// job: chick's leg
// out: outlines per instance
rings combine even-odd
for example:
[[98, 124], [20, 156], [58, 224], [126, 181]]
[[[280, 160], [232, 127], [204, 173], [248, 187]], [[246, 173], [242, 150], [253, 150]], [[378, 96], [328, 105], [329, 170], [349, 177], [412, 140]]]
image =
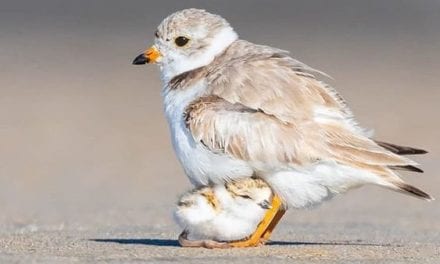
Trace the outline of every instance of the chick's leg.
[[285, 211], [283, 207], [281, 199], [275, 194], [272, 200], [272, 205], [270, 209], [268, 209], [263, 219], [258, 226], [254, 233], [248, 238], [244, 240], [229, 242], [229, 246], [234, 247], [253, 247], [258, 246], [265, 243], [269, 238], [272, 232], [277, 224], [284, 214]]
[[183, 247], [202, 247], [211, 249], [218, 248], [230, 248], [229, 244], [225, 242], [220, 242], [212, 240], [189, 240], [187, 237], [187, 232], [183, 231], [179, 236], [178, 240], [179, 244]]

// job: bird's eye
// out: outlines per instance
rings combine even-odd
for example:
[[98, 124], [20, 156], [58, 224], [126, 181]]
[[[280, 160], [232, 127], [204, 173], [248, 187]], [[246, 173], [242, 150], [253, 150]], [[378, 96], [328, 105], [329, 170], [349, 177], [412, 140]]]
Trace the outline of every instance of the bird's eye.
[[239, 196], [245, 199], [253, 199], [248, 195], [241, 195]]
[[183, 36], [180, 36], [175, 39], [175, 44], [180, 47], [182, 47], [186, 45], [189, 41], [189, 39], [188, 38]]
[[159, 38], [159, 34], [157, 29], [154, 34], [156, 38]]

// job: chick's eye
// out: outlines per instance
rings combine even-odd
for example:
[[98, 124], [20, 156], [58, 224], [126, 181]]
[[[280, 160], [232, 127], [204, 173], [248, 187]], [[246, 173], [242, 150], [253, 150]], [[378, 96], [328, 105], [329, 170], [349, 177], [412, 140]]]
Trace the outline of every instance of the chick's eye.
[[159, 38], [159, 34], [157, 29], [155, 32], [156, 33], [154, 33], [156, 38]]
[[180, 47], [182, 47], [186, 45], [189, 41], [189, 39], [183, 36], [180, 36], [175, 39], [175, 44]]
[[248, 195], [241, 195], [239, 196], [245, 199], [253, 199]]

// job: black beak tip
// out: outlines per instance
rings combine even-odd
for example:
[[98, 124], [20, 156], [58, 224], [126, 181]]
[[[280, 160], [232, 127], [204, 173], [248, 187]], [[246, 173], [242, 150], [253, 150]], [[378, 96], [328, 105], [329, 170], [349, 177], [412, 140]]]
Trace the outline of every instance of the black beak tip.
[[148, 58], [143, 54], [141, 54], [135, 58], [132, 63], [134, 65], [143, 65], [147, 63], [148, 63]]

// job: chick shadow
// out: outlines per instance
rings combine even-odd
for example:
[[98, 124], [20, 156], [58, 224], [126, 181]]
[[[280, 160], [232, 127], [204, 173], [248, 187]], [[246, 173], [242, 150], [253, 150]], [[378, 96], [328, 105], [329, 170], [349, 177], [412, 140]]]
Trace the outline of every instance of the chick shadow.
[[104, 243], [115, 243], [127, 245], [144, 245], [148, 246], [169, 247], [180, 247], [180, 246], [177, 240], [169, 239], [152, 239], [148, 238], [142, 239], [133, 239], [127, 238], [129, 239], [115, 238], [110, 238], [106, 239], [89, 239], [89, 241]]
[[[360, 240], [353, 241], [343, 241], [321, 242], [314, 242], [292, 241], [268, 241], [265, 246], [357, 246], [380, 247], [400, 247], [403, 245], [397, 245], [377, 243], [372, 243], [364, 242]], [[89, 239], [89, 241], [97, 242], [102, 243], [115, 243], [127, 245], [143, 245], [147, 246], [170, 247], [181, 247], [177, 240], [169, 239], [152, 239], [148, 238], [142, 239], [135, 239], [111, 238], [106, 239]]]

